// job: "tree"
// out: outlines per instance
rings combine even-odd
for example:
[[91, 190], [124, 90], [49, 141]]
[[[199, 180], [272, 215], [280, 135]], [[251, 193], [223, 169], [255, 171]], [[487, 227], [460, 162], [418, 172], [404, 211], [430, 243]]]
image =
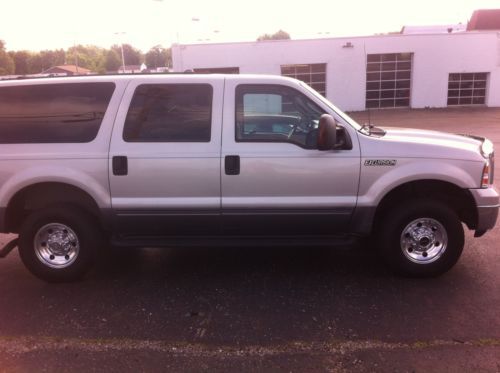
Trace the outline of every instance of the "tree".
[[[142, 61], [142, 55], [141, 51], [135, 48], [128, 44], [123, 44], [123, 52], [125, 61], [125, 65], [140, 65]], [[113, 50], [121, 57], [121, 46], [119, 45], [114, 45], [110, 48]]]
[[166, 67], [171, 66], [172, 59], [171, 52], [171, 48], [165, 48], [159, 45], [156, 45], [147, 52], [145, 56], [145, 62], [149, 69], [150, 68]]
[[14, 73], [15, 69], [15, 67], [13, 59], [5, 49], [5, 44], [3, 40], [0, 40], [0, 75], [10, 75]]
[[273, 34], [272, 35], [268, 34], [264, 34], [258, 37], [257, 41], [274, 40], [284, 40], [291, 39], [290, 34], [280, 29], [280, 30]]
[[105, 60], [105, 68], [106, 72], [116, 72], [122, 64], [121, 60], [121, 56], [118, 54], [116, 50], [110, 49], [112, 50], [107, 50]]
[[31, 55], [30, 52], [23, 50], [25, 51], [15, 51], [9, 52], [10, 55], [14, 63], [15, 67], [15, 74], [18, 75], [30, 74], [29, 65], [29, 60]]
[[101, 73], [106, 71], [105, 65], [106, 63], [106, 50], [100, 47], [92, 45], [76, 45], [76, 46], [69, 48], [66, 54], [66, 63], [76, 65], [90, 70], [93, 72], [97, 72]]
[[31, 74], [37, 74], [41, 73], [44, 69], [41, 56], [40, 53], [31, 53], [28, 59], [28, 72]]
[[42, 65], [42, 69], [45, 70], [52, 67], [62, 65], [65, 63], [66, 59], [66, 53], [63, 49], [59, 49], [57, 50], [45, 50], [40, 52], [41, 63]]

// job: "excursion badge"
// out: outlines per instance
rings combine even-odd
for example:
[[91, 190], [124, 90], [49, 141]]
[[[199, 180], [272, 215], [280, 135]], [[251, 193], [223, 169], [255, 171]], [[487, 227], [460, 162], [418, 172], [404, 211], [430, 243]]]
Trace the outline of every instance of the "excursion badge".
[[397, 162], [397, 160], [377, 159], [367, 159], [369, 160], [365, 160], [364, 165], [367, 166], [395, 166]]

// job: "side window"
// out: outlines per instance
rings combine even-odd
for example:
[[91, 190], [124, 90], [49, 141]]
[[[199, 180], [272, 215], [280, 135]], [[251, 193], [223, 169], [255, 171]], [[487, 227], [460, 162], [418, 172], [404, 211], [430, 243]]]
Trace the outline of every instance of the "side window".
[[211, 136], [212, 88], [209, 84], [144, 84], [137, 87], [131, 102], [124, 126], [123, 139], [127, 142], [210, 142]]
[[319, 118], [324, 112], [321, 108], [301, 93], [292, 88], [275, 85], [239, 85], [236, 90], [236, 142], [280, 142], [291, 143], [307, 149], [315, 149], [317, 145], [317, 137]]
[[10, 86], [0, 88], [0, 143], [7, 144], [38, 143], [81, 143], [90, 142], [96, 137], [115, 88], [115, 84], [110, 82], [101, 82], [99, 83], [66, 83]]

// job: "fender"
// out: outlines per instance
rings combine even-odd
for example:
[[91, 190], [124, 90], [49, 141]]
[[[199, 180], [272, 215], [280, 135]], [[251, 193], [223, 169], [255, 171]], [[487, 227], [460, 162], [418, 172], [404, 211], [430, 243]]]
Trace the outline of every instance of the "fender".
[[361, 174], [358, 201], [356, 208], [353, 214], [351, 225], [353, 233], [358, 234], [370, 234], [376, 210], [383, 198], [389, 193], [401, 185], [416, 181], [427, 180], [443, 181], [464, 189], [477, 186], [480, 178], [479, 174], [474, 177], [474, 173], [477, 173], [477, 162], [473, 161], [464, 163], [464, 161], [455, 161], [447, 159], [397, 159], [397, 164], [394, 168], [386, 166], [375, 167], [371, 166], [363, 167], [365, 159], [362, 159], [362, 170]]
[[[36, 166], [26, 167], [19, 167], [22, 171], [15, 173], [3, 183], [0, 189], [0, 199], [3, 203], [2, 208], [6, 207], [13, 196], [19, 191], [31, 185], [48, 182], [53, 182], [67, 184], [73, 186], [82, 190], [92, 197], [100, 209], [109, 209], [111, 206], [111, 201], [107, 176], [108, 164], [108, 159], [80, 159], [76, 160], [51, 160], [39, 161]], [[26, 162], [24, 161], [12, 161], [10, 168], [15, 168], [17, 162]], [[78, 167], [74, 167], [75, 162], [79, 163]], [[69, 167], [72, 162], [73, 167]]]

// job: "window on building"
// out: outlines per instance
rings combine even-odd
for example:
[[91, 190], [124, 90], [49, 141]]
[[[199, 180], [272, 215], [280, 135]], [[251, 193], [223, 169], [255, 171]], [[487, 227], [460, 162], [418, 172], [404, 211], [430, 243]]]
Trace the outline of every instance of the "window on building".
[[390, 54], [371, 54], [367, 55], [366, 81], [366, 108], [383, 108], [406, 107], [410, 106], [411, 73], [412, 69], [412, 53], [392, 53]]
[[221, 68], [197, 68], [193, 70], [195, 73], [200, 74], [239, 74], [239, 67], [223, 67]]
[[236, 142], [278, 142], [291, 143], [307, 149], [315, 149], [317, 145], [318, 126], [320, 116], [325, 112], [308, 98], [299, 92], [291, 88], [277, 85], [239, 85], [236, 90]]
[[102, 82], [100, 83], [77, 83], [20, 85], [0, 88], [0, 143], [6, 144], [25, 143], [83, 143], [92, 141], [96, 137], [115, 88], [115, 84], [110, 82]]
[[484, 105], [485, 103], [488, 73], [483, 72], [481, 73], [453, 73], [449, 74], [448, 91], [448, 98], [447, 102], [448, 106], [463, 105]]
[[211, 137], [212, 87], [207, 84], [143, 84], [136, 88], [125, 122], [123, 137], [126, 142], [209, 142]]
[[319, 63], [317, 64], [308, 64], [286, 65], [281, 65], [281, 75], [297, 79], [303, 81], [325, 97], [326, 95], [326, 63]]

